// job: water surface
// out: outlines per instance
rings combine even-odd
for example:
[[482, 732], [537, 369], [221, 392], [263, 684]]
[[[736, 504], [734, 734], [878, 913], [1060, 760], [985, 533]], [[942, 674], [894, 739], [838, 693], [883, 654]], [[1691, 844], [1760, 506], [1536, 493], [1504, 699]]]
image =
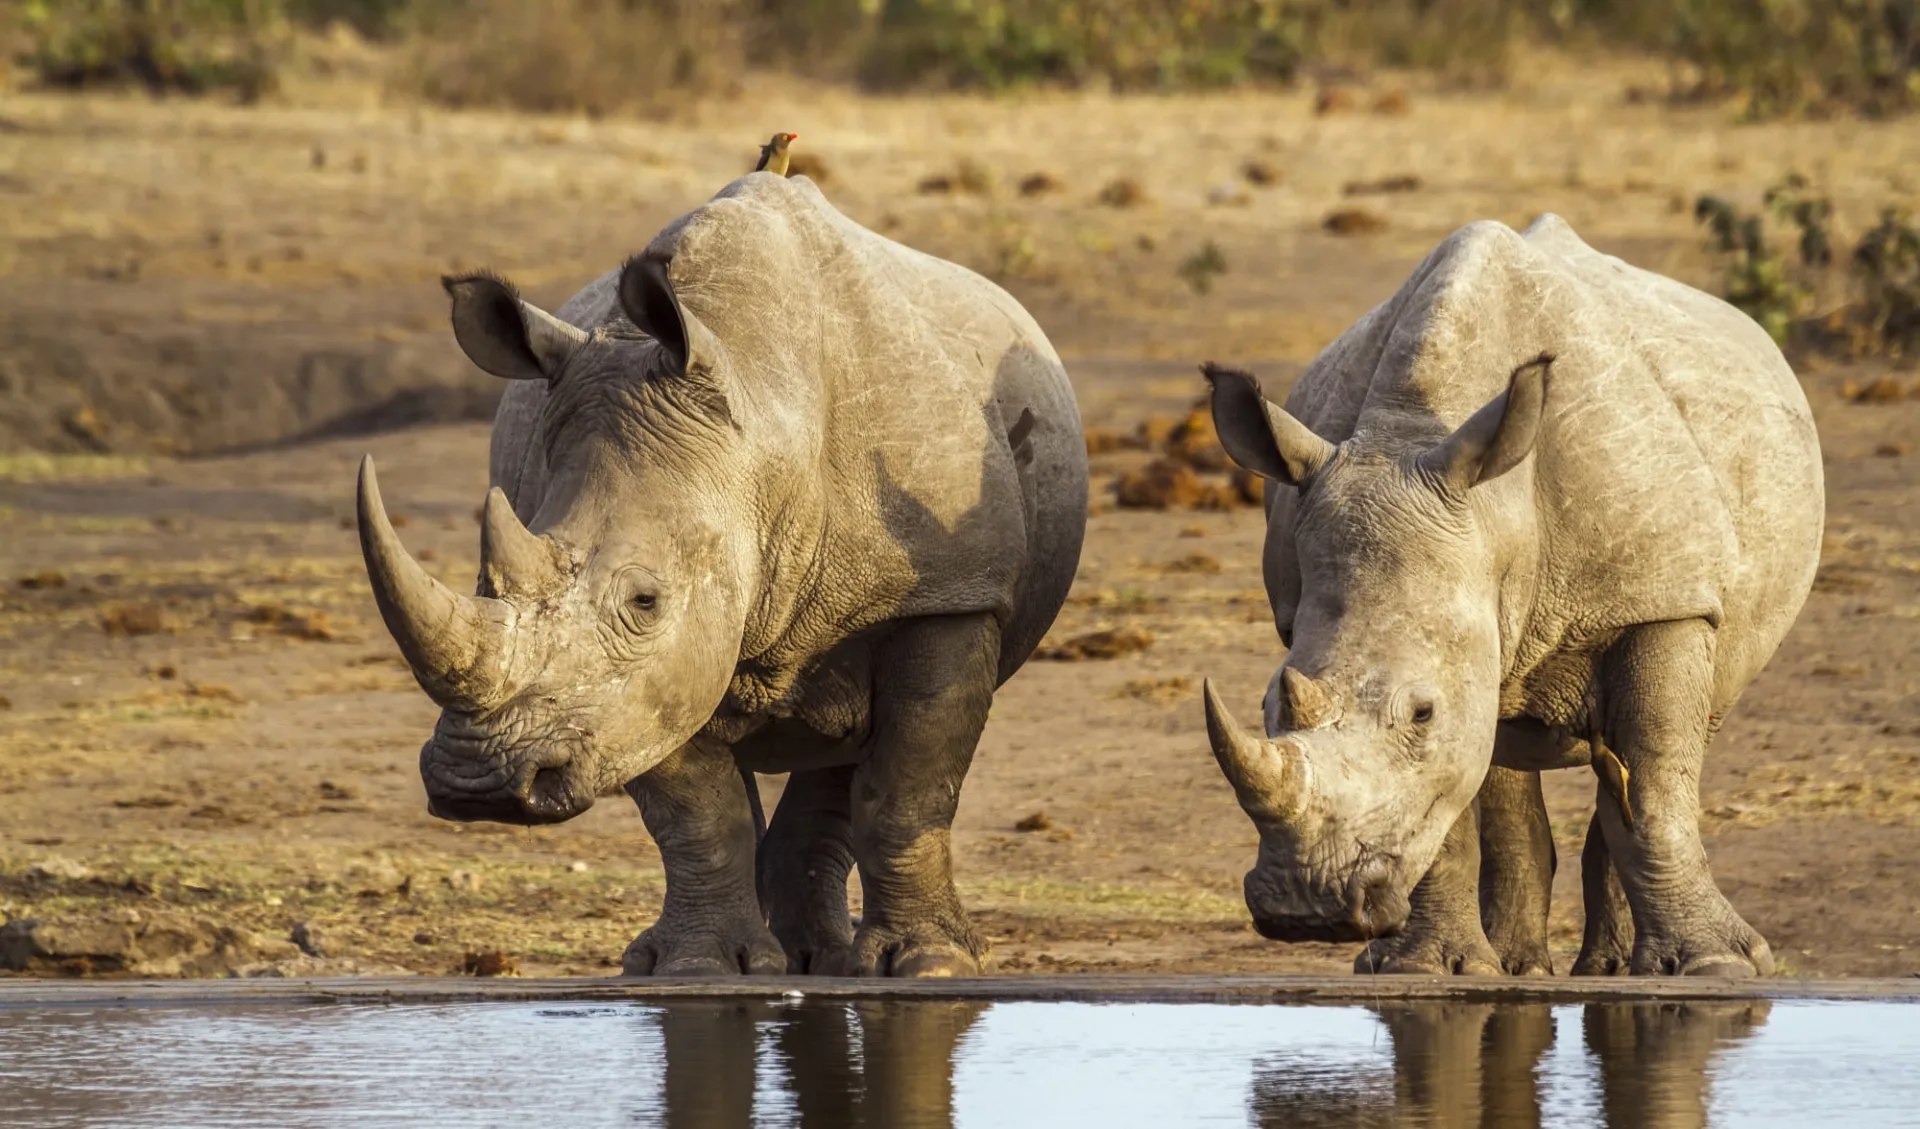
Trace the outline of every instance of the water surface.
[[592, 1005], [531, 1003], [274, 1006], [145, 1006], [0, 1009], [0, 1123], [9, 1126], [415, 1126], [930, 1127], [1325, 1126], [1920, 1126], [1920, 1005], [1893, 1003], [1650, 1002], [1568, 1005], [1412, 1001], [1363, 1006], [816, 1001]]

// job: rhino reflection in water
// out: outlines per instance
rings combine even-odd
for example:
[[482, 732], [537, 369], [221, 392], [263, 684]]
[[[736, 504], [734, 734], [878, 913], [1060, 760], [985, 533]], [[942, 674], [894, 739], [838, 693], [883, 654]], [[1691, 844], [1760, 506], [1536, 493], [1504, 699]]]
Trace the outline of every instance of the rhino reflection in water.
[[[548, 315], [490, 275], [448, 279], [456, 340], [481, 369], [512, 380], [495, 423], [477, 596], [457, 596], [406, 554], [386, 517], [370, 461], [363, 465], [359, 501], [363, 550], [380, 611], [422, 687], [444, 710], [420, 760], [431, 810], [444, 818], [533, 824], [568, 820], [623, 787], [633, 796], [664, 860], [667, 888], [660, 919], [627, 949], [628, 974], [820, 973], [947, 975], [974, 973], [985, 950], [953, 890], [948, 836], [960, 789], [996, 687], [1018, 669], [1052, 623], [1075, 573], [1086, 517], [1087, 466], [1077, 410], [1063, 366], [1038, 327], [1008, 294], [976, 274], [885, 240], [839, 215], [807, 179], [751, 174], [668, 227], [639, 255]], [[793, 774], [763, 835], [753, 772]], [[848, 917], [847, 877], [857, 864], [866, 907], [857, 934]]]
[[1230, 455], [1268, 479], [1265, 582], [1287, 658], [1267, 690], [1263, 735], [1243, 730], [1209, 685], [1204, 705], [1213, 750], [1260, 834], [1259, 857], [1244, 886], [1256, 927], [1276, 940], [1368, 940], [1358, 971], [1548, 974], [1546, 931], [1554, 857], [1538, 772], [1593, 763], [1606, 771], [1584, 858], [1588, 934], [1573, 972], [1751, 975], [1772, 970], [1770, 947], [1716, 888], [1697, 827], [1702, 758], [1723, 719], [1784, 638], [1809, 592], [1819, 558], [1824, 506], [1820, 449], [1806, 398], [1780, 351], [1751, 319], [1718, 299], [1591, 250], [1557, 217], [1545, 216], [1520, 235], [1497, 223], [1472, 224], [1446, 239], [1393, 297], [1358, 321], [1314, 361], [1279, 408], [1248, 374], [1211, 367], [1214, 421]]
[[[1549, 1005], [1505, 1005], [1422, 1001], [1374, 1007], [1391, 1040], [1392, 1069], [1331, 1072], [1278, 1061], [1256, 1068], [1250, 1106], [1261, 1129], [1366, 1129], [1413, 1125], [1436, 1129], [1536, 1129], [1554, 1122], [1542, 1102], [1555, 1036], [1554, 1016]], [[1770, 1012], [1767, 1001], [1592, 1003], [1582, 1009], [1583, 1046], [1598, 1068], [1599, 1125], [1619, 1129], [1702, 1129], [1706, 1124], [1715, 1057], [1756, 1035]]]
[[[947, 1127], [954, 1124], [953, 1093], [954, 1057], [965, 1035], [990, 1005], [983, 1003], [923, 1001], [906, 1004], [809, 1002], [791, 1007], [744, 1001], [676, 1001], [658, 1013], [664, 1053], [663, 1122], [678, 1129], [744, 1129], [765, 1121], [767, 1110], [756, 1110], [758, 1073], [763, 1060], [770, 1063], [776, 1083], [791, 1098], [798, 1126], [828, 1129], [893, 1129], [897, 1127]], [[762, 1056], [762, 1033], [768, 1034], [772, 1056]]]

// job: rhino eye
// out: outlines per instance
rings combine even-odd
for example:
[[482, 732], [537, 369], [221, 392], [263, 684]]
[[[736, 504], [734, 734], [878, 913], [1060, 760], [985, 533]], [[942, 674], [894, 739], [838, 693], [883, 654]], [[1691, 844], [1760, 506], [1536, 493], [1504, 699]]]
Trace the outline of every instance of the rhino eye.
[[631, 599], [632, 606], [639, 610], [649, 612], [653, 610], [657, 603], [657, 596], [650, 592], [642, 592], [634, 595]]
[[1430, 722], [1434, 715], [1434, 707], [1431, 702], [1423, 702], [1416, 703], [1411, 714], [1411, 720], [1418, 725], [1424, 725]]

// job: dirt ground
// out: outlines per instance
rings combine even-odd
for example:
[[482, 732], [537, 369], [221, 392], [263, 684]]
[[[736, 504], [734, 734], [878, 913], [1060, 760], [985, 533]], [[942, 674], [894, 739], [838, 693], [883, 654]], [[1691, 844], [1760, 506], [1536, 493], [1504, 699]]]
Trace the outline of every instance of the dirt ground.
[[[0, 916], [139, 931], [167, 921], [225, 937], [215, 958], [181, 970], [458, 972], [482, 955], [528, 973], [606, 973], [661, 899], [659, 859], [630, 804], [609, 799], [569, 825], [535, 829], [441, 823], [427, 817], [414, 756], [436, 713], [401, 665], [368, 597], [350, 519], [354, 463], [371, 450], [408, 545], [450, 584], [472, 583], [492, 386], [457, 355], [435, 276], [450, 267], [490, 265], [553, 306], [745, 168], [760, 137], [797, 130], [828, 195], [860, 222], [1000, 277], [1034, 312], [1069, 362], [1088, 426], [1129, 431], [1149, 415], [1177, 415], [1199, 391], [1197, 359], [1246, 363], [1280, 390], [1323, 343], [1397, 286], [1425, 251], [1461, 222], [1560, 213], [1595, 244], [1641, 265], [1712, 285], [1689, 206], [1704, 191], [1755, 203], [1763, 186], [1797, 168], [1833, 194], [1842, 230], [1860, 231], [1884, 205], [1920, 203], [1920, 135], [1907, 122], [1736, 126], [1720, 111], [1627, 104], [1634, 68], [1547, 60], [1538, 81], [1496, 94], [1413, 89], [1410, 113], [1313, 113], [1311, 92], [1159, 98], [876, 99], [767, 81], [660, 122], [563, 120], [392, 107], [347, 80], [253, 109], [105, 97], [0, 96], [0, 906]], [[1006, 971], [1344, 971], [1355, 947], [1269, 944], [1251, 932], [1238, 891], [1256, 840], [1205, 750], [1197, 683], [1211, 675], [1247, 716], [1281, 655], [1259, 583], [1257, 510], [1150, 512], [1114, 506], [1113, 480], [1149, 457], [1133, 450], [1098, 455], [1086, 554], [1055, 639], [1124, 626], [1150, 633], [1150, 647], [1114, 660], [1032, 663], [1002, 691], [964, 794], [955, 835], [959, 883]], [[1716, 877], [1794, 976], [1920, 974], [1920, 513], [1920, 397], [1856, 403], [1841, 392], [1887, 369], [1802, 364], [1826, 450], [1830, 517], [1824, 570], [1795, 633], [1722, 731], [1703, 782], [1703, 823]], [[1579, 942], [1578, 855], [1594, 784], [1583, 769], [1548, 777], [1560, 859], [1553, 936], [1563, 971]], [[1202, 295], [1178, 267], [1211, 239], [1227, 265]], [[1321, 223], [1338, 208], [1365, 208], [1383, 227], [1343, 237]], [[1121, 178], [1138, 190], [1124, 207], [1097, 198]], [[68, 963], [67, 973], [116, 971], [105, 959]], [[1262, 162], [1279, 183], [1250, 184], [1247, 163]], [[1347, 192], [1404, 177], [1400, 192]], [[285, 942], [297, 924], [317, 959]]]

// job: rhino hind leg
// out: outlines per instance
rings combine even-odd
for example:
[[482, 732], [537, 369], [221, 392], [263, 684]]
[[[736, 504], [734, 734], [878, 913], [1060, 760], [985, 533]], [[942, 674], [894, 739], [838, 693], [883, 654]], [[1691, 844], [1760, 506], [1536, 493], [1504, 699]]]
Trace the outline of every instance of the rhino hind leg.
[[847, 882], [854, 863], [850, 801], [854, 765], [847, 765], [792, 773], [760, 846], [757, 866], [759, 897], [771, 928], [785, 952], [790, 973], [807, 974], [847, 965], [855, 936], [848, 910]]
[[1634, 936], [1630, 907], [1606, 844], [1600, 813], [1597, 806], [1589, 825], [1581, 862], [1585, 924], [1582, 947], [1571, 971], [1574, 976], [1604, 976], [1625, 974], [1630, 970]]
[[979, 973], [987, 948], [962, 908], [951, 875], [951, 826], [963, 781], [985, 723], [997, 680], [1000, 632], [990, 614], [926, 617], [899, 626], [877, 653], [871, 735], [866, 755], [853, 774], [851, 797], [853, 843], [863, 891], [863, 915], [844, 974], [867, 976], [967, 976]]
[[1356, 974], [1501, 975], [1502, 959], [1490, 943], [1482, 925], [1479, 901], [1481, 850], [1476, 804], [1467, 806], [1445, 838], [1439, 856], [1412, 892], [1408, 920], [1398, 933], [1371, 941], [1354, 960]]
[[627, 785], [660, 851], [666, 874], [666, 895], [658, 920], [630, 944], [622, 958], [623, 975], [690, 977], [740, 975], [780, 975], [787, 970], [782, 948], [764, 922], [755, 888], [756, 826], [746, 790], [730, 750], [696, 739]]
[[1478, 796], [1481, 848], [1479, 903], [1483, 926], [1504, 972], [1519, 976], [1552, 976], [1553, 966], [1548, 943], [1548, 927], [1552, 885], [1557, 860], [1539, 773], [1496, 766], [1491, 768]]
[[1640, 625], [1626, 631], [1609, 651], [1605, 665], [1608, 743], [1625, 766], [1633, 817], [1626, 818], [1618, 801], [1603, 788], [1597, 803], [1607, 845], [1632, 913], [1634, 939], [1630, 967], [1634, 974], [1745, 976], [1770, 974], [1774, 964], [1768, 944], [1733, 908], [1714, 883], [1698, 829], [1699, 779], [1710, 734], [1716, 636], [1702, 619]]

